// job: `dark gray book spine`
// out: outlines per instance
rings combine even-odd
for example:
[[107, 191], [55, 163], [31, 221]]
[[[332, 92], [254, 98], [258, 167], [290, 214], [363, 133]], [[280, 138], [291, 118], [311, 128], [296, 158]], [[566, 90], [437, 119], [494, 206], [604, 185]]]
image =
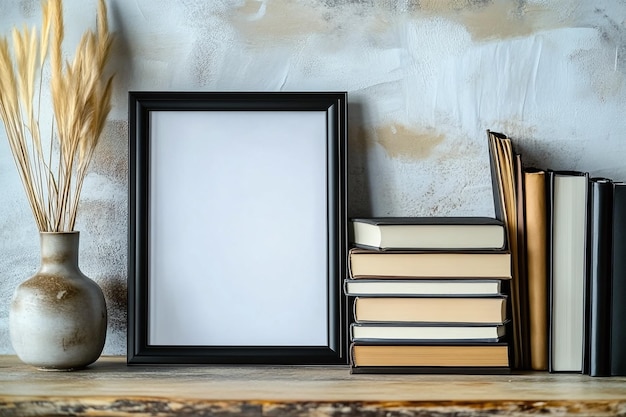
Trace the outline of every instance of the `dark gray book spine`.
[[613, 260], [611, 316], [611, 375], [626, 376], [626, 255], [626, 184], [622, 183], [616, 183], [614, 187], [613, 216]]
[[612, 240], [613, 214], [613, 184], [611, 180], [603, 178], [591, 178], [590, 183], [590, 225], [589, 242], [590, 260], [588, 273], [590, 277], [590, 300], [589, 345], [589, 375], [594, 376], [607, 376], [611, 375], [610, 345], [611, 335], [610, 331], [611, 313]]
[[547, 210], [546, 219], [548, 227], [546, 235], [547, 257], [548, 271], [547, 269], [548, 292], [548, 370], [550, 373], [554, 372], [553, 365], [553, 328], [552, 311], [554, 294], [553, 281], [553, 250], [554, 230], [553, 226], [554, 220], [554, 171], [548, 170], [546, 173], [546, 202]]

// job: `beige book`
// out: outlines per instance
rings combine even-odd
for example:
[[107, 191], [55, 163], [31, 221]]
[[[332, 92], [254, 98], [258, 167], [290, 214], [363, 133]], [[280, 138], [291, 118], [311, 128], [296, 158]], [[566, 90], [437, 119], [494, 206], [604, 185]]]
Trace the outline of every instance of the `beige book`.
[[357, 297], [354, 302], [354, 313], [356, 322], [424, 322], [455, 323], [503, 323], [506, 319], [506, 298], [502, 297], [481, 298], [477, 297], [465, 298], [433, 298], [411, 297], [404, 298], [384, 297]]
[[384, 278], [389, 277], [459, 278], [492, 278], [509, 279], [511, 275], [511, 255], [507, 252], [494, 252], [482, 253], [468, 252], [462, 253], [440, 252], [383, 252], [372, 250], [352, 248], [349, 255], [351, 278], [370, 277]]
[[461, 367], [465, 366], [484, 367], [509, 367], [508, 352], [508, 345], [494, 344], [493, 345], [459, 346], [446, 345], [442, 346], [416, 345], [353, 345], [351, 354], [353, 366], [438, 366]]

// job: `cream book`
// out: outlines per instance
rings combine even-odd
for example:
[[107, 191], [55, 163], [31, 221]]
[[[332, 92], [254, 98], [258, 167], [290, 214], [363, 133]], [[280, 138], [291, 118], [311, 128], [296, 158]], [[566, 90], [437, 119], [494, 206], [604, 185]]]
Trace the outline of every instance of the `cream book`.
[[443, 296], [456, 295], [497, 295], [501, 293], [501, 280], [495, 280], [445, 279], [438, 279], [434, 280], [430, 279], [403, 279], [399, 280], [389, 279], [346, 279], [344, 282], [344, 290], [346, 295], [353, 296], [382, 295], [439, 295]]
[[500, 250], [504, 248], [506, 243], [504, 223], [494, 218], [482, 217], [376, 217], [374, 218], [358, 218], [352, 219], [352, 234], [351, 239], [356, 246], [383, 250], [406, 249], [443, 249], [447, 250], [486, 249]]
[[440, 323], [426, 323], [422, 324], [412, 323], [352, 323], [350, 327], [350, 336], [352, 341], [359, 342], [388, 342], [393, 341], [400, 342], [423, 341], [497, 341], [505, 335], [505, 324], [469, 324], [461, 325], [451, 324], [447, 325]]

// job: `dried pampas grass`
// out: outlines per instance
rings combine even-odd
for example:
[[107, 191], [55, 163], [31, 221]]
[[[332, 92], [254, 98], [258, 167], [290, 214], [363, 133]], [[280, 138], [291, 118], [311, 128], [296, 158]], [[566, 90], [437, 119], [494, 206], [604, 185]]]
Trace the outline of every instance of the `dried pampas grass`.
[[[7, 37], [0, 37], [0, 116], [4, 124], [11, 150], [39, 231], [55, 232], [74, 230], [79, 198], [88, 167], [110, 111], [113, 75], [106, 77], [105, 72], [113, 40], [108, 28], [107, 11], [104, 0], [99, 0], [96, 32], [88, 30], [83, 34], [72, 61], [63, 62], [62, 51], [64, 28], [62, 9], [62, 0], [49, 0], [42, 4], [42, 25], [40, 34], [33, 28], [13, 29], [10, 43]], [[52, 100], [53, 118], [48, 135], [43, 139], [39, 121], [42, 104], [42, 79], [48, 56], [51, 76], [50, 89]]]

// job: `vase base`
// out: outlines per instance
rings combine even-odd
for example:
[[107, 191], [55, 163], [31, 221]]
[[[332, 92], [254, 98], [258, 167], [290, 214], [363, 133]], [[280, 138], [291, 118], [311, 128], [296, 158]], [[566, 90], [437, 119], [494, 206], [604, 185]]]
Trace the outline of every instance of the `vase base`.
[[66, 368], [56, 367], [36, 367], [37, 370], [45, 372], [70, 372], [83, 370], [87, 368], [89, 366], [79, 366], [75, 367]]

